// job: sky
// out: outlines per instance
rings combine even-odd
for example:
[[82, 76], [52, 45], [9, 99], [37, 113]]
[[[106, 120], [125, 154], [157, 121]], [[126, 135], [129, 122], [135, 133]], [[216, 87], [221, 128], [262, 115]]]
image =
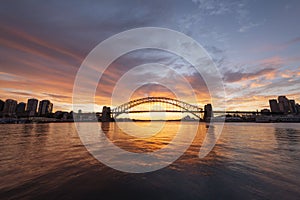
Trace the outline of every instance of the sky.
[[[0, 55], [0, 99], [4, 100], [10, 98], [26, 102], [28, 98], [49, 99], [54, 105], [54, 110], [72, 110], [72, 94], [75, 77], [82, 63], [88, 54], [100, 43], [111, 36], [130, 29], [145, 27], [161, 27], [181, 32], [192, 38], [202, 45], [216, 65], [223, 79], [226, 94], [227, 110], [259, 110], [268, 107], [268, 100], [283, 95], [300, 103], [300, 28], [299, 24], [300, 14], [300, 1], [253, 0], [249, 1], [223, 0], [141, 1], [75, 1], [25, 1], [5, 0], [1, 2], [0, 13]], [[211, 96], [203, 79], [195, 70], [192, 65], [180, 57], [164, 51], [152, 49], [146, 49], [131, 52], [120, 57], [112, 63], [103, 75], [98, 84], [95, 100], [100, 110], [103, 105], [115, 106], [123, 102], [117, 101], [112, 105], [111, 98], [117, 82], [130, 70], [139, 65], [150, 63], [160, 63], [170, 67], [165, 69], [151, 70], [144, 68], [135, 72], [145, 82], [133, 81], [119, 86], [124, 94], [130, 93], [132, 98], [138, 98], [148, 96], [159, 96], [174, 97], [174, 93], [164, 86], [156, 84], [155, 80], [166, 80], [175, 86], [180, 94], [186, 98], [180, 100], [201, 106], [211, 102]], [[192, 87], [194, 91], [187, 90], [182, 84], [176, 81], [179, 76], [184, 76]], [[128, 90], [129, 84], [135, 84], [137, 90], [133, 92]], [[196, 101], [192, 100], [191, 95], [192, 91], [196, 94]], [[151, 38], [150, 34], [145, 36], [145, 40]]]

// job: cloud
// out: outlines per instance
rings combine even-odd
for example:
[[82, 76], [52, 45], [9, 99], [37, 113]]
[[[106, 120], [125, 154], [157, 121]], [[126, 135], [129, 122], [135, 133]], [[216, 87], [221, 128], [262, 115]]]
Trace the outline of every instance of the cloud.
[[[242, 33], [248, 31], [253, 28], [263, 25], [266, 21], [267, 20], [264, 20], [256, 22], [251, 21], [251, 19], [250, 15], [251, 15], [250, 11], [247, 7], [249, 2], [245, 1], [240, 1], [230, 0], [226, 1], [218, 0], [192, 0], [192, 2], [196, 4], [201, 14], [202, 12], [201, 18], [212, 16], [226, 15], [228, 16], [233, 15], [236, 19], [240, 27], [239, 27], [238, 31]], [[190, 20], [197, 19], [196, 17], [190, 17]]]
[[268, 77], [268, 74], [273, 73], [275, 69], [271, 68], [266, 68], [253, 73], [239, 72], [235, 72], [229, 71], [224, 74], [224, 78], [226, 82], [237, 82], [243, 80], [247, 80], [254, 79], [263, 75], [267, 75]]
[[213, 0], [192, 0], [192, 2], [196, 4], [200, 10], [204, 11], [206, 15], [222, 15], [233, 12], [237, 2], [233, 1], [229, 1]]
[[[231, 98], [239, 96], [247, 98], [252, 95], [263, 94], [296, 93], [300, 73], [294, 67], [299, 65], [300, 57], [289, 52], [279, 52], [274, 55], [273, 50], [285, 50], [293, 46], [296, 52], [300, 40], [299, 37], [290, 38], [280, 30], [276, 32], [270, 32], [269, 28], [261, 27], [267, 33], [260, 36], [252, 32], [247, 33], [248, 42], [257, 41], [262, 37], [260, 41], [268, 41], [263, 55], [260, 48], [255, 46], [255, 53], [245, 55], [250, 61], [246, 63], [234, 63], [235, 57], [243, 57], [246, 52], [247, 43], [239, 43], [245, 35], [237, 32], [246, 32], [267, 22], [261, 16], [257, 16], [256, 7], [262, 5], [244, 1], [229, 0], [225, 2], [220, 0], [168, 1], [125, 1], [93, 1], [88, 3], [79, 1], [72, 2], [66, 1], [51, 1], [46, 5], [42, 2], [22, 2], [6, 1], [0, 6], [1, 16], [0, 22], [1, 26], [0, 36], [1, 70], [0, 76], [1, 92], [1, 98], [7, 98], [16, 97], [24, 102], [29, 96], [41, 99], [48, 98], [54, 102], [55, 109], [67, 106], [70, 110], [73, 84], [78, 68], [85, 57], [95, 46], [105, 39], [115, 34], [132, 28], [150, 26], [159, 26], [182, 31], [202, 43], [207, 51], [211, 54], [219, 69], [223, 72], [227, 92]], [[179, 57], [165, 53], [152, 51], [152, 52], [138, 52], [130, 54], [115, 61], [100, 80], [96, 95], [96, 102], [100, 105], [110, 105], [110, 97], [118, 79], [134, 66], [151, 62], [156, 62], [165, 64], [184, 76], [193, 87], [200, 103], [207, 103], [211, 100], [204, 81], [195, 71], [192, 66], [185, 62]], [[145, 80], [171, 78], [170, 83], [176, 84], [175, 77], [172, 73], [141, 71], [139, 75]], [[139, 96], [148, 93], [152, 95], [173, 95], [161, 87], [150, 84], [140, 88], [135, 95]], [[288, 24], [295, 19], [291, 18], [287, 21], [279, 22], [274, 17], [274, 21], [269, 21], [266, 25]], [[190, 93], [178, 83], [175, 88], [188, 98]], [[297, 27], [290, 26], [289, 32], [297, 33]], [[88, 78], [84, 82], [87, 86], [94, 83]], [[273, 41], [286, 41], [281, 43], [268, 45]], [[268, 20], [270, 15], [266, 9], [264, 15]], [[229, 57], [232, 51], [239, 52], [233, 56]], [[277, 40], [268, 37], [271, 33]], [[257, 98], [261, 105], [264, 99]], [[152, 36], [145, 36], [146, 40]], [[10, 88], [10, 90], [3, 90], [3, 88]], [[123, 92], [127, 92], [126, 87]], [[241, 107], [246, 105], [241, 103]]]
[[70, 98], [70, 96], [62, 95], [47, 93], [41, 93], [43, 94], [50, 97], [60, 99], [64, 99], [62, 100]]
[[[137, 66], [149, 63], [159, 63], [167, 66], [165, 70], [160, 69], [158, 70], [150, 67], [137, 70], [134, 71], [134, 75], [126, 82], [118, 85], [121, 89], [123, 94], [127, 94], [133, 91], [127, 91], [133, 85], [139, 88], [135, 95], [137, 99], [139, 94], [143, 98], [145, 94], [162, 96], [167, 95], [172, 95], [160, 87], [153, 83], [162, 81], [168, 85], [172, 85], [176, 92], [187, 99], [191, 100], [194, 91], [196, 95], [199, 103], [206, 103], [210, 102], [210, 96], [208, 92], [207, 87], [203, 79], [191, 65], [181, 58], [170, 53], [154, 50], [149, 50], [137, 51], [124, 55], [119, 58], [109, 66], [100, 79], [96, 94], [96, 102], [102, 105], [110, 105], [111, 96], [116, 86], [117, 81], [130, 70]], [[191, 91], [182, 85], [178, 80], [178, 75], [183, 76], [195, 90]], [[154, 91], [150, 93], [149, 89], [153, 89]], [[173, 69], [176, 73], [172, 72]]]
[[300, 41], [300, 37], [295, 37], [297, 38], [294, 38], [286, 42], [285, 44], [289, 46], [289, 45], [293, 45], [299, 43]]
[[9, 93], [23, 96], [27, 97], [30, 96], [32, 96], [32, 93], [30, 92], [20, 92], [16, 91], [12, 91]]
[[272, 82], [268, 82], [259, 80], [256, 80], [251, 83], [250, 84], [250, 88], [258, 88], [266, 86], [270, 84], [272, 84]]
[[251, 22], [245, 23], [242, 24], [238, 31], [242, 33], [247, 31], [255, 27], [257, 27], [262, 25], [266, 22], [264, 20], [263, 22], [255, 23]]
[[256, 48], [256, 52], [266, 52], [277, 51], [281, 51], [285, 50], [290, 47], [299, 43], [300, 41], [300, 37], [297, 37], [293, 38], [284, 42], [275, 44], [267, 44], [257, 49]]
[[4, 72], [0, 72], [0, 80], [5, 81], [19, 81], [19, 80], [23, 78], [14, 74]]
[[284, 63], [284, 60], [279, 56], [274, 56], [270, 57], [263, 59], [255, 61], [255, 62], [264, 66], [278, 66]]

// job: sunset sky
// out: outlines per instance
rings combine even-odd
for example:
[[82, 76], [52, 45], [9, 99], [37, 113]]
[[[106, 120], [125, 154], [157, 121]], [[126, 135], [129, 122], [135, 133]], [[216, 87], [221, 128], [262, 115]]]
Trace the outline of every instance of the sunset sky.
[[[206, 0], [176, 1], [172, 0], [160, 1], [48, 1], [20, 1], [9, 0], [1, 1], [0, 12], [1, 34], [0, 41], [1, 64], [0, 77], [0, 99], [4, 100], [10, 98], [26, 102], [28, 98], [49, 99], [54, 103], [54, 110], [71, 110], [73, 84], [78, 69], [89, 52], [105, 39], [115, 34], [129, 29], [143, 27], [160, 27], [172, 29], [186, 34], [194, 39], [202, 45], [213, 59], [221, 73], [225, 86], [227, 105], [227, 110], [254, 110], [268, 107], [268, 99], [283, 95], [300, 103], [300, 1], [279, 1], [268, 0], [264, 1]], [[202, 105], [210, 102], [210, 96], [202, 79], [187, 62], [169, 53], [156, 50], [144, 50], [130, 53], [121, 57], [113, 63], [100, 81], [96, 96], [96, 102], [99, 106], [110, 105], [111, 93], [116, 83], [124, 73], [137, 65], [148, 63], [163, 63], [182, 75], [189, 81], [197, 96], [198, 101], [190, 103]], [[146, 69], [139, 72], [139, 76], [149, 79], [149, 84], [141, 85], [132, 97], [136, 98], [147, 96], [173, 96], [169, 90], [159, 85], [153, 84], [154, 79], [168, 79], [173, 80], [172, 70], [150, 71]], [[189, 101], [189, 92], [178, 84], [178, 88], [186, 97], [185, 101]], [[151, 38], [150, 34], [145, 39]]]

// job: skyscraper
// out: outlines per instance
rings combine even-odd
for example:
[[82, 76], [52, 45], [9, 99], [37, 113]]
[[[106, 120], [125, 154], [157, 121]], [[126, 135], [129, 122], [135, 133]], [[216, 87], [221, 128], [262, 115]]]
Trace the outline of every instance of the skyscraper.
[[1, 100], [0, 101], [0, 112], [2, 112], [4, 108], [5, 102]]
[[39, 104], [38, 115], [41, 116], [46, 116], [48, 114], [52, 113], [53, 105], [49, 100], [42, 100], [42, 102], [41, 100]]
[[296, 113], [298, 113], [299, 115], [300, 111], [300, 105], [297, 103], [295, 107], [296, 107]]
[[286, 96], [279, 96], [278, 98], [279, 106], [279, 110], [284, 113], [289, 113], [290, 111], [290, 103], [287, 97], [286, 99]]
[[276, 113], [280, 112], [279, 107], [279, 106], [276, 99], [271, 99], [270, 98], [269, 103], [271, 111], [271, 112]]
[[37, 109], [38, 104], [38, 100], [33, 98], [32, 99], [28, 99], [27, 104], [26, 112], [28, 112], [28, 115], [31, 117], [35, 116]]
[[3, 112], [3, 114], [11, 116], [16, 113], [17, 102], [16, 100], [8, 99], [5, 102]]
[[23, 113], [25, 112], [26, 103], [22, 102], [21, 101], [18, 105], [17, 103], [16, 112], [16, 113], [20, 113], [18, 114]]
[[296, 105], [295, 100], [289, 100], [289, 104], [291, 113], [296, 113], [297, 109], [296, 111]]

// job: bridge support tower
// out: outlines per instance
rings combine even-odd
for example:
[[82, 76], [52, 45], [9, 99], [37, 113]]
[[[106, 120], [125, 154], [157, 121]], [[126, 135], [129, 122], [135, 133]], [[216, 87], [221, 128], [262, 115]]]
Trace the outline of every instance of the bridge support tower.
[[206, 122], [210, 122], [211, 118], [213, 117], [213, 113], [212, 106], [211, 104], [206, 104], [204, 107], [204, 121]]
[[101, 122], [109, 122], [113, 121], [113, 118], [111, 116], [111, 111], [110, 107], [104, 106], [102, 110]]

